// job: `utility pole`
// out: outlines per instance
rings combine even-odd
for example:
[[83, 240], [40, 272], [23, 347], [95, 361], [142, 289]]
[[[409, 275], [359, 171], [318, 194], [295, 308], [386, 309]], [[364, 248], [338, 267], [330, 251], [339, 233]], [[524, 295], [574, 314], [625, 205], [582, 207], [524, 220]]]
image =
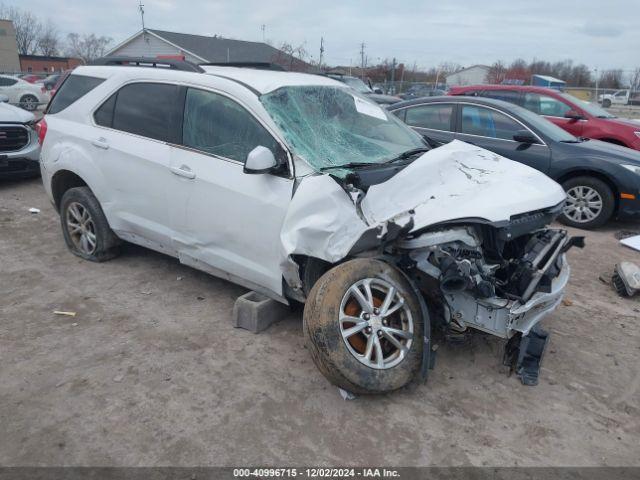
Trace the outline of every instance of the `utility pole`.
[[323, 58], [324, 50], [324, 42], [323, 37], [321, 37], [320, 48], [319, 62], [318, 65], [319, 69], [322, 69]]
[[598, 100], [598, 84], [599, 80], [598, 75], [598, 68], [595, 68], [595, 101], [597, 104]]
[[142, 28], [143, 32], [145, 31], [144, 14], [144, 6], [141, 1], [142, 0], [139, 0], [139, 4], [138, 9], [140, 13], [141, 17]]
[[391, 77], [391, 90], [392, 94], [395, 94], [395, 75], [396, 63], [396, 59], [395, 56], [392, 60]]
[[361, 77], [364, 82], [365, 74], [364, 70], [365, 68], [365, 44], [366, 43], [362, 42], [360, 51], [361, 57]]
[[266, 41], [266, 35], [265, 33], [266, 29], [266, 25], [264, 24], [261, 25], [262, 37], [263, 43], [267, 42]]

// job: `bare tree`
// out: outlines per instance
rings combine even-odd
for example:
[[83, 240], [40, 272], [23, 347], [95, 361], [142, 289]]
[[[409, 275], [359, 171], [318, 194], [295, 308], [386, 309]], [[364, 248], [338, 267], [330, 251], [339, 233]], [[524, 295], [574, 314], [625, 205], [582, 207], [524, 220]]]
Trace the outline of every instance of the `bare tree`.
[[37, 17], [30, 12], [12, 6], [6, 7], [3, 2], [0, 6], [0, 18], [12, 20], [16, 33], [16, 41], [19, 54], [26, 55], [31, 55], [37, 52], [37, 42], [41, 28], [41, 24]]
[[487, 74], [485, 81], [491, 84], [500, 84], [505, 80], [507, 72], [507, 68], [502, 61], [496, 61], [490, 68]]
[[308, 53], [305, 48], [303, 43], [295, 48], [289, 42], [283, 42], [278, 50], [277, 54], [272, 57], [272, 62], [281, 65], [291, 71], [305, 71], [309, 68], [306, 60], [308, 57]]
[[104, 56], [108, 48], [112, 41], [112, 38], [103, 36], [97, 37], [93, 34], [88, 34], [80, 35], [76, 33], [70, 33], [67, 37], [67, 41], [68, 43], [66, 52], [68, 56], [80, 58], [86, 63], [100, 57]]
[[55, 25], [49, 19], [42, 27], [41, 31], [37, 39], [37, 46], [40, 54], [46, 56], [55, 56], [59, 55], [60, 47], [60, 38], [59, 33]]
[[623, 71], [620, 69], [604, 70], [600, 77], [599, 82], [600, 88], [620, 89], [623, 85]]
[[638, 67], [632, 71], [630, 81], [630, 86], [632, 90], [640, 90], [640, 67]]

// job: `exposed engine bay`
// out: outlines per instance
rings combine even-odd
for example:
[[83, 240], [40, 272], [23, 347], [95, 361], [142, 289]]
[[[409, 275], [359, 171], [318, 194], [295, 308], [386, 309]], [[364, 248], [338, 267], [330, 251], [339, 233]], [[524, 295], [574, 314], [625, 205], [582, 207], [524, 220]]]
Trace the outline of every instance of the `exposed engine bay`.
[[424, 294], [442, 305], [442, 317], [447, 327], [460, 333], [471, 327], [504, 338], [511, 338], [517, 331], [526, 336], [543, 315], [557, 306], [569, 277], [569, 267], [563, 255], [576, 241], [570, 239], [564, 230], [541, 228], [504, 241], [497, 240], [494, 227], [483, 226], [456, 226], [427, 232], [402, 240], [398, 245], [402, 268], [414, 278]]

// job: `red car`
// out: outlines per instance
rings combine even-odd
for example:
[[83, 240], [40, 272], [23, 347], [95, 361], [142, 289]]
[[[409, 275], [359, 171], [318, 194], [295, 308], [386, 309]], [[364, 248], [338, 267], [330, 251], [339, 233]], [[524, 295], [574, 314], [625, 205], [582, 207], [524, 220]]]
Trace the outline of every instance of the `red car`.
[[568, 94], [553, 89], [530, 86], [490, 85], [476, 85], [474, 86], [452, 87], [448, 95], [482, 96], [510, 102], [521, 106], [546, 118], [575, 136], [601, 140], [635, 149], [640, 151], [640, 122], [620, 119], [596, 105], [581, 100]]

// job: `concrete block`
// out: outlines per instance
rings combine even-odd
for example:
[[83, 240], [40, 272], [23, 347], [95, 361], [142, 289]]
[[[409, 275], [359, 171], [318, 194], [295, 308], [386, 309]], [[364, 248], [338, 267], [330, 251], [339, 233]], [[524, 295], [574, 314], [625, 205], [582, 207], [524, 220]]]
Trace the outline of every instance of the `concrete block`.
[[242, 328], [253, 332], [258, 333], [264, 330], [274, 323], [280, 320], [289, 314], [289, 310], [288, 306], [274, 300], [254, 291], [251, 291], [237, 298], [234, 305], [233, 312], [233, 320], [235, 328]]

